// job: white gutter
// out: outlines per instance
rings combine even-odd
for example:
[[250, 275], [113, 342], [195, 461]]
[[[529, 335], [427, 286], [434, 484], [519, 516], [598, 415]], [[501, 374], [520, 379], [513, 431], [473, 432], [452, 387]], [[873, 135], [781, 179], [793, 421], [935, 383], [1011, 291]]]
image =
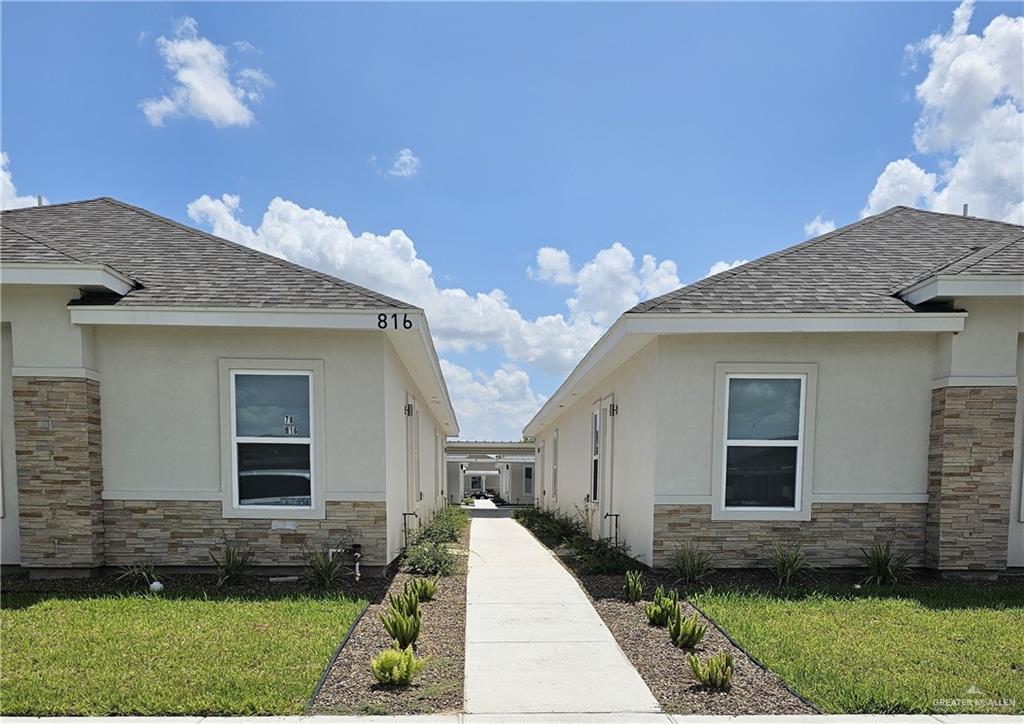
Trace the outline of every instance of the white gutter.
[[631, 337], [643, 343], [659, 335], [702, 334], [851, 333], [938, 333], [963, 331], [967, 312], [921, 313], [917, 312], [862, 314], [846, 313], [624, 313], [593, 346], [557, 390], [524, 428], [524, 436], [535, 436], [542, 426], [555, 417], [558, 409], [570, 405], [593, 385], [580, 389], [586, 378], [600, 362]]
[[990, 296], [1007, 297], [1024, 296], [1024, 275], [996, 275], [964, 274], [944, 275], [940, 274], [925, 279], [900, 292], [901, 298], [911, 304], [918, 304], [938, 298], [973, 297], [986, 297]]
[[40, 262], [0, 262], [0, 284], [14, 284], [75, 287], [82, 288], [102, 288], [123, 296], [135, 287], [135, 282], [127, 276], [104, 264], [65, 262], [54, 263]]

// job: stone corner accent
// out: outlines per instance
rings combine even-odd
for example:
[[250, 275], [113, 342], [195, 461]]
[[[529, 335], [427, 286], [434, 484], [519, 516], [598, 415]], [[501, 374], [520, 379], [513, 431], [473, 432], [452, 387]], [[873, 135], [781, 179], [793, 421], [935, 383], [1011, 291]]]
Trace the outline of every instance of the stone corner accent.
[[658, 567], [668, 566], [673, 551], [680, 545], [694, 543], [713, 553], [715, 566], [723, 568], [765, 567], [768, 550], [776, 543], [784, 545], [800, 544], [812, 564], [824, 567], [853, 567], [863, 565], [862, 550], [877, 542], [893, 539], [895, 551], [914, 553], [916, 563], [920, 564], [925, 542], [925, 523], [926, 507], [924, 503], [813, 503], [810, 521], [788, 521], [712, 520], [710, 505], [654, 505], [653, 566]]
[[926, 559], [928, 565], [939, 569], [969, 571], [1006, 569], [1017, 390], [1011, 386], [987, 387], [949, 387], [934, 389], [932, 397], [928, 474], [927, 538]]
[[106, 562], [109, 566], [145, 563], [161, 566], [208, 566], [213, 564], [209, 551], [219, 554], [226, 540], [249, 547], [254, 555], [254, 564], [260, 566], [300, 566], [306, 549], [341, 540], [359, 543], [363, 546], [362, 563], [368, 566], [383, 566], [388, 564], [386, 552], [386, 510], [384, 501], [327, 501], [325, 520], [297, 520], [295, 530], [273, 530], [272, 519], [223, 518], [221, 501], [129, 500], [105, 500]]
[[20, 532], [21, 563], [27, 567], [76, 568], [101, 566], [104, 561], [100, 400], [100, 384], [94, 380], [73, 378], [15, 377], [12, 382]]

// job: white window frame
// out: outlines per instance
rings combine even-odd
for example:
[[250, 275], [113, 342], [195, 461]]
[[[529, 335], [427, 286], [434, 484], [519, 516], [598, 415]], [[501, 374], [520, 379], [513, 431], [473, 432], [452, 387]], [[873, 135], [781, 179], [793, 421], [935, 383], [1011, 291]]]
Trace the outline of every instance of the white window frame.
[[[244, 509], [285, 511], [296, 510], [306, 511], [315, 509], [316, 503], [315, 480], [316, 475], [315, 466], [313, 374], [308, 370], [259, 370], [231, 369], [230, 374], [231, 436], [232, 490], [232, 502], [235, 507]], [[305, 437], [264, 437], [238, 436], [237, 428], [236, 382], [238, 375], [261, 376], [303, 376], [307, 378], [309, 403], [309, 435]], [[310, 495], [310, 504], [302, 506], [290, 505], [244, 505], [240, 503], [238, 459], [238, 444], [288, 444], [309, 445], [310, 475], [309, 481]]]
[[[536, 481], [534, 475], [534, 465], [524, 465], [524, 495], [535, 496]], [[530, 489], [527, 491], [526, 484], [528, 480], [530, 484]], [[529, 476], [526, 475], [527, 471], [531, 472]]]
[[603, 427], [601, 418], [602, 414], [601, 402], [597, 401], [591, 409], [590, 424], [590, 462], [588, 474], [588, 499], [590, 503], [598, 503], [601, 496], [602, 475], [601, 464], [601, 451]]
[[557, 501], [558, 495], [559, 471], [559, 429], [554, 429], [552, 439], [552, 479], [551, 498], [552, 502]]
[[[712, 475], [712, 520], [810, 520], [816, 397], [817, 387], [817, 364], [761, 363], [719, 363], [716, 367], [716, 394]], [[730, 379], [800, 379], [801, 385], [798, 440], [728, 440], [729, 383]], [[794, 502], [794, 507], [768, 507], [726, 506], [727, 452], [729, 447], [795, 447], [797, 451]]]
[[[326, 463], [323, 444], [325, 427], [323, 399], [324, 391], [324, 365], [322, 360], [252, 359], [220, 359], [218, 363], [220, 376], [221, 399], [222, 459], [222, 513], [224, 518], [321, 519], [325, 518], [326, 476]], [[278, 437], [273, 438], [236, 436], [235, 379], [238, 374], [267, 375], [306, 375], [309, 379], [310, 429], [308, 438]], [[252, 442], [261, 443], [308, 444], [310, 448], [310, 506], [239, 505], [237, 459], [237, 444]]]

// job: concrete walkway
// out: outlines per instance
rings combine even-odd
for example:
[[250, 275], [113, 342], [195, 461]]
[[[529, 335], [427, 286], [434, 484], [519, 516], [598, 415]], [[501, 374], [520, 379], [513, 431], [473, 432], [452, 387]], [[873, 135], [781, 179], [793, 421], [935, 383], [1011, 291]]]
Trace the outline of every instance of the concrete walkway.
[[465, 711], [469, 714], [582, 713], [658, 712], [660, 707], [642, 679], [625, 656], [575, 580], [543, 545], [514, 520], [503, 518], [473, 518], [471, 528], [467, 605], [465, 672]]

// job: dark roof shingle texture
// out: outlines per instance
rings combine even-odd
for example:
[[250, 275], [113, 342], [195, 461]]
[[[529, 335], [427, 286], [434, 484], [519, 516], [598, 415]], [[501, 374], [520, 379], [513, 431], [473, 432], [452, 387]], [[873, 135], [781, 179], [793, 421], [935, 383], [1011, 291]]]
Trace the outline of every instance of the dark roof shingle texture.
[[29, 262], [74, 261], [105, 264], [136, 281], [140, 286], [114, 302], [120, 306], [243, 307], [279, 307], [341, 309], [416, 308], [410, 304], [197, 230], [113, 199], [103, 198], [89, 201], [5, 211], [0, 216], [0, 258], [6, 261]]
[[[755, 313], [762, 312], [805, 313], [905, 313], [914, 309], [894, 295], [914, 282], [980, 256], [964, 270], [968, 273], [1005, 273], [1024, 274], [1024, 247], [1020, 244], [1024, 227], [994, 221], [895, 207], [887, 211], [636, 305], [629, 313]], [[986, 250], [993, 250], [987, 257], [980, 254]]]

